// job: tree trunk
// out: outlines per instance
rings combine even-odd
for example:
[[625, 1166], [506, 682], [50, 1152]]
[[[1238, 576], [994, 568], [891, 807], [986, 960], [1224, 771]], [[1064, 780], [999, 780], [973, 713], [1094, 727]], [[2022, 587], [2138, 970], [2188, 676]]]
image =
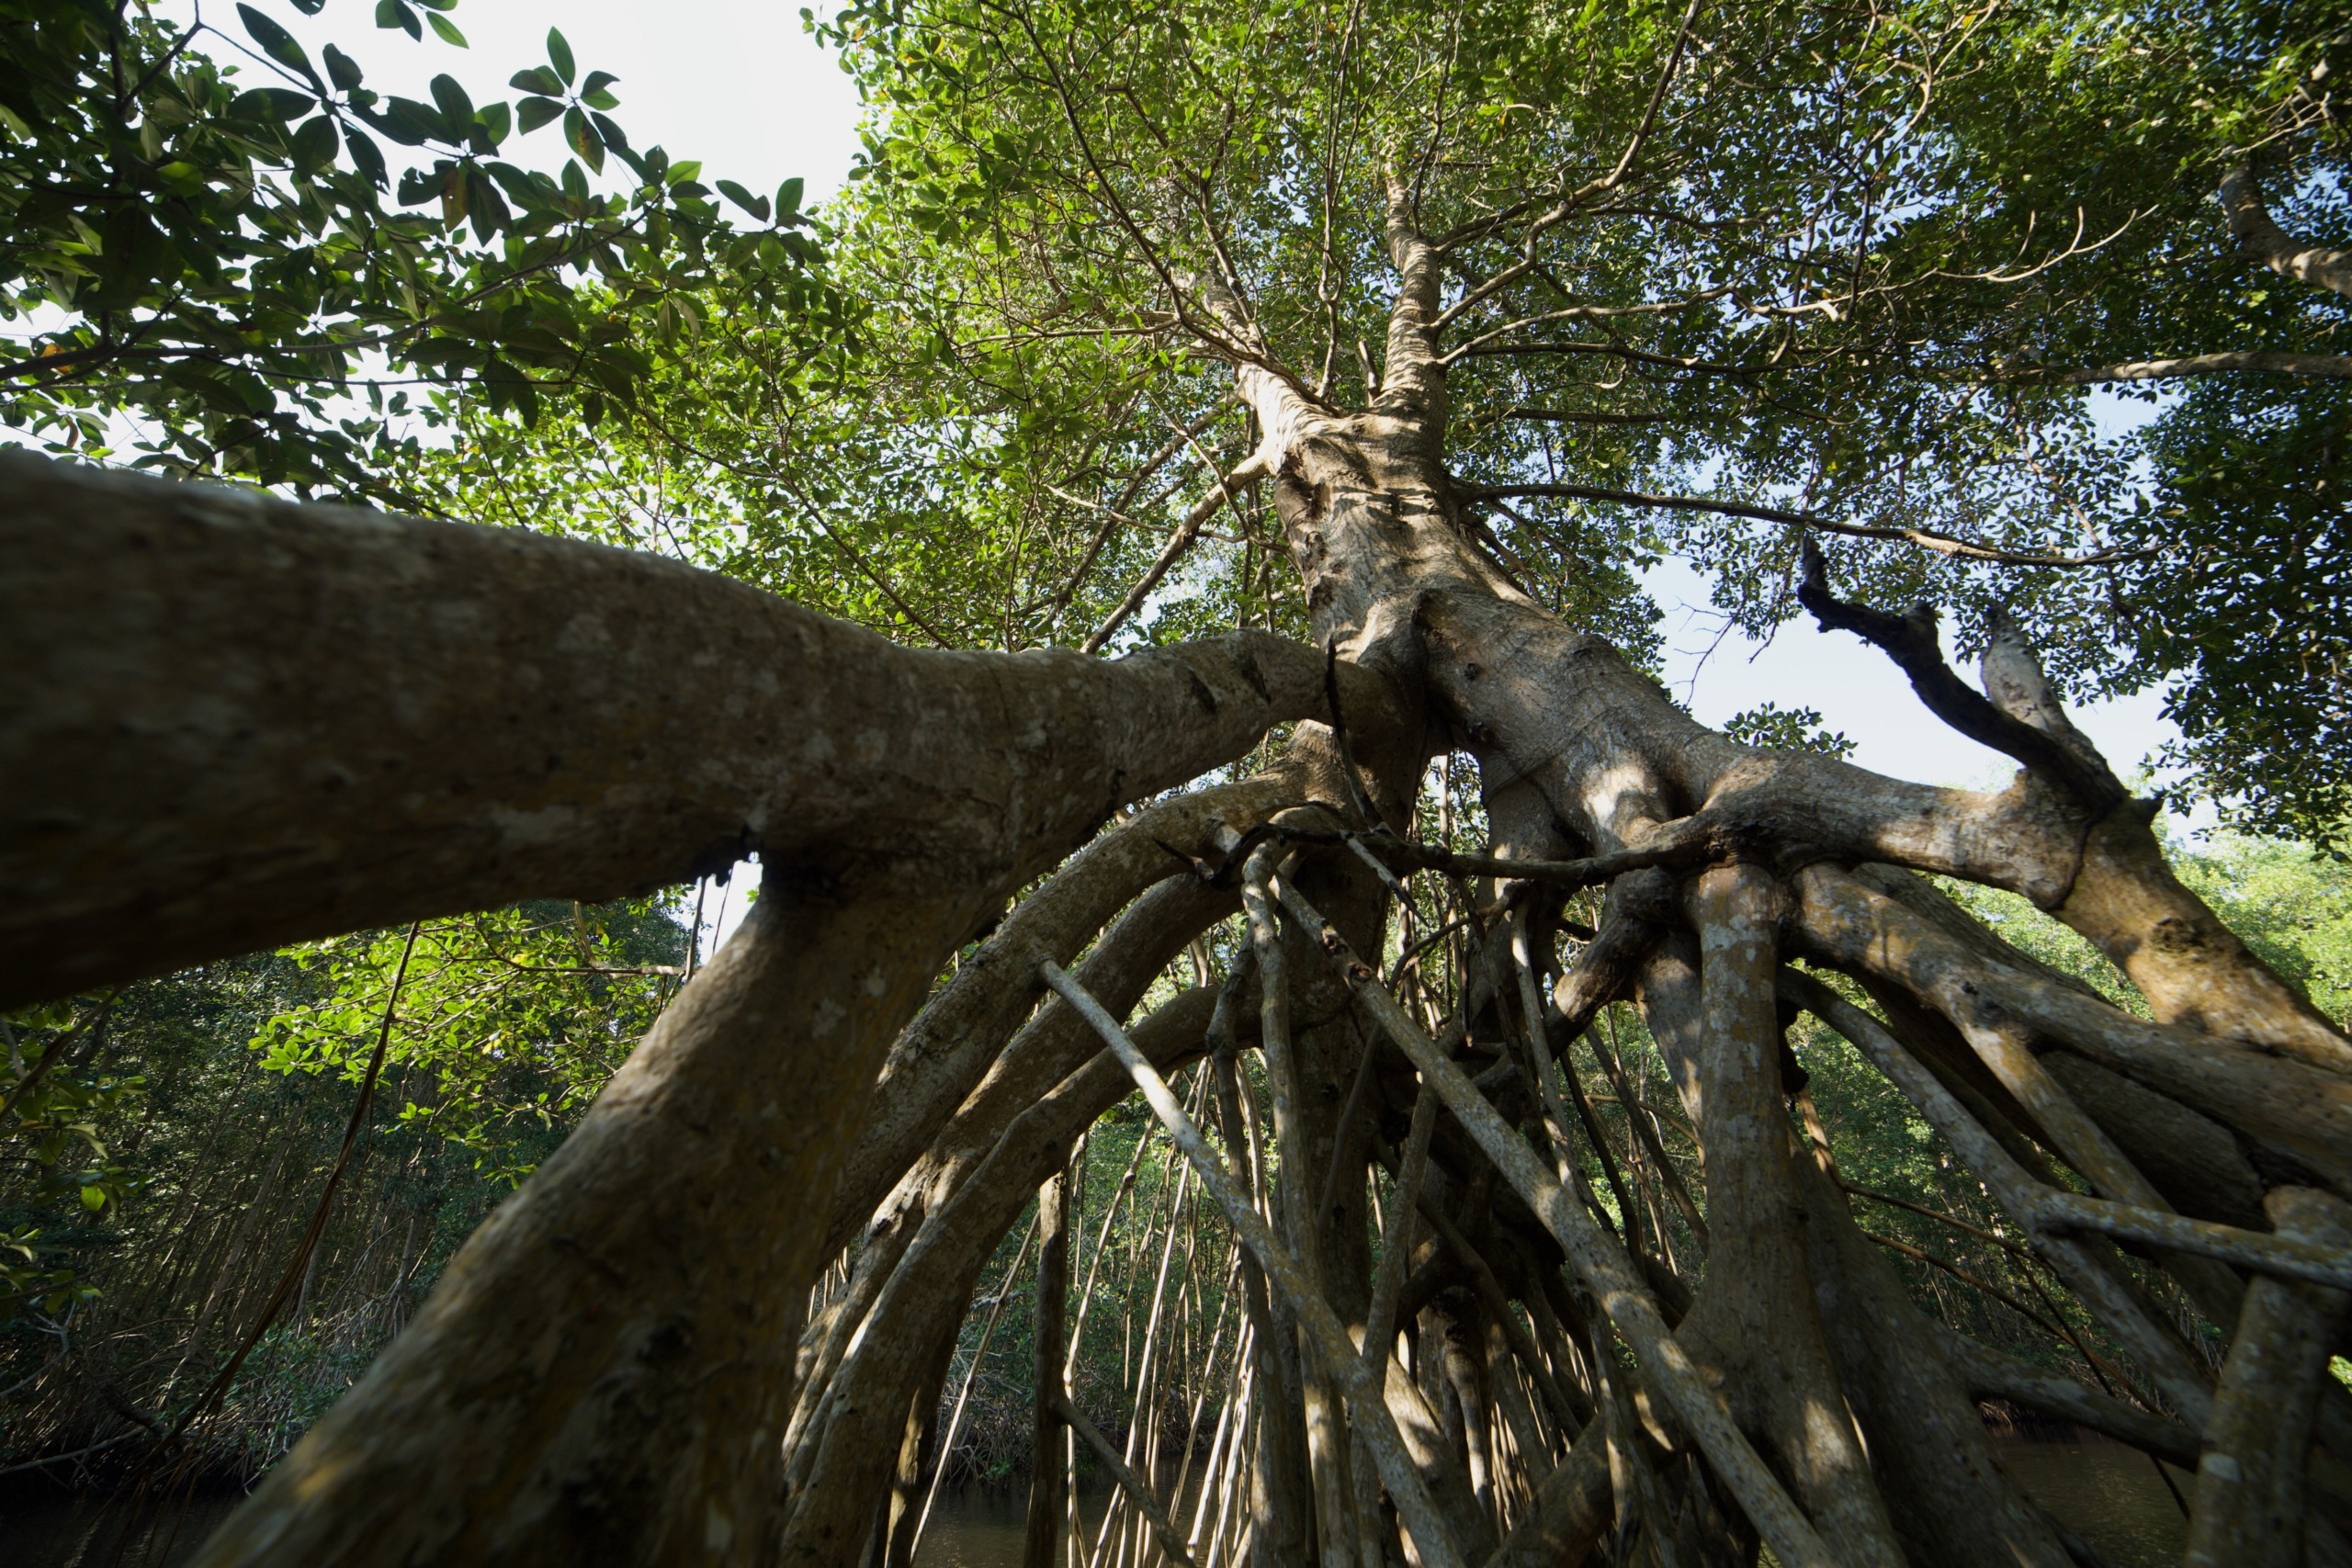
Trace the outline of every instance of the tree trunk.
[[1033, 1371], [1035, 1390], [1032, 1433], [1031, 1471], [1021, 1568], [1065, 1568], [1066, 1507], [1064, 1456], [1067, 1430], [1057, 1413], [1056, 1394], [1061, 1393], [1065, 1351], [1065, 1313], [1069, 1283], [1069, 1176], [1066, 1170], [1052, 1177], [1038, 1190], [1040, 1237]]
[[[2352, 1193], [2352, 1045], [2195, 901], [2014, 637], [1996, 635], [1979, 695], [1911, 647], [1906, 669], [2027, 764], [2000, 792], [1928, 788], [1706, 731], [1614, 649], [1551, 617], [1486, 556], [1447, 457], [1446, 264], [1399, 177], [1385, 237], [1398, 281], [1376, 396], [1350, 412], [1281, 368], [1240, 303], [1206, 287], [1320, 649], [1244, 635], [1120, 660], [916, 653], [682, 568], [549, 540], [287, 505], [0, 458], [0, 658], [27, 674], [0, 703], [0, 1006], [269, 942], [548, 894], [605, 897], [762, 852], [765, 895], [544, 1169], [465, 1247], [418, 1320], [208, 1547], [202, 1563], [842, 1562], [897, 1539], [940, 1362], [986, 1259], [1045, 1180], [1027, 1564], [1057, 1563], [1069, 1513], [1062, 1421], [1069, 1149], [1148, 1070], [1210, 1050], [1225, 1151], [1184, 1145], [1249, 1245], [1250, 1551], [1261, 1564], [1374, 1561], [1377, 1500], [1353, 1486], [1346, 1423], [1381, 1434], [1383, 1473], [1424, 1558], [1578, 1556], [1612, 1515], [1629, 1548], [1730, 1563], [1768, 1546], [1785, 1568], [2063, 1559], [2064, 1539], [2000, 1470], [1968, 1399], [2001, 1388], [2201, 1465], [2192, 1540], [2209, 1560], [2286, 1561], [2341, 1546], [2306, 1500], [2346, 1423], [2324, 1375], [2344, 1274], [2332, 1205]], [[1792, 1122], [1782, 1004], [1835, 1027], [1905, 1095], [2177, 1421], [2065, 1389], [1921, 1317], [1845, 1211], [1826, 1135]], [[1645, 1242], [1598, 1117], [1546, 1056], [1630, 992], [1699, 1140], [1704, 1212], [1655, 1142], [1645, 1149], [1704, 1254], [1690, 1280]], [[1373, 1290], [1361, 1179], [1402, 1055], [1429, 1100], [1427, 1204], [1447, 1246]], [[2017, 892], [2075, 929], [2132, 976], [2154, 1017], [2135, 1018], [2006, 946], [1917, 873]], [[1385, 900], [1422, 870], [1449, 879], [1440, 1030], [1382, 966]], [[1496, 855], [1466, 858], [1403, 833], [1425, 761], [1459, 748], [1479, 763]], [[1120, 1019], [1241, 898], [1258, 980], [1181, 992], [1121, 1044]], [[1608, 886], [1602, 933], [1543, 1006], [1541, 939], [1568, 891]], [[795, 1388], [808, 1286], [865, 1226], [881, 1225], [849, 1293]], [[2104, 1226], [2236, 1338], [2219, 1383]], [[1306, 719], [1282, 765], [1099, 828], [1116, 807], [1186, 783]], [[1420, 1385], [1376, 1338], [1348, 1358], [1346, 1331], [1426, 1307]], [[1510, 1359], [1552, 1363], [1542, 1416], [1584, 1427], [1554, 1469]], [[1253, 1014], [1272, 1093], [1271, 1148], [1238, 1069], [1237, 1010]], [[934, 991], [933, 980], [1027, 886], [1091, 838]], [[1804, 602], [1883, 641], [1894, 636], [1814, 578]], [[1592, 1145], [1624, 1234], [1585, 1180], [1578, 1135]], [[713, 702], [670, 701], [679, 670], [710, 672]], [[1852, 979], [1872, 1014], [1792, 959]], [[363, 704], [346, 671], [401, 687]]]

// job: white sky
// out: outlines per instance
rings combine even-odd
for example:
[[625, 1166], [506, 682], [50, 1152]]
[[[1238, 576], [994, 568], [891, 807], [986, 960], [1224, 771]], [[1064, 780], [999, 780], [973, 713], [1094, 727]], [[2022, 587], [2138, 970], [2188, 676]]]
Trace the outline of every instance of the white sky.
[[[757, 193], [771, 194], [785, 177], [801, 175], [810, 204], [839, 188], [858, 146], [856, 94], [834, 58], [806, 36], [793, 0], [669, 0], [656, 6], [609, 0], [466, 0], [448, 15], [470, 47], [456, 50], [428, 32], [415, 43], [404, 32], [376, 29], [366, 0], [333, 0], [316, 18], [266, 0], [261, 8], [312, 49], [332, 39], [362, 67], [370, 89], [428, 101], [431, 76], [446, 72], [461, 83], [477, 104], [521, 96], [506, 83], [517, 70], [546, 63], [548, 27], [560, 27], [582, 73], [601, 69], [616, 74], [615, 118], [639, 149], [659, 143], [675, 159], [701, 159], [707, 179], [730, 177]], [[505, 146], [518, 163], [560, 168], [562, 150], [560, 125], [550, 125]], [[232, 5], [214, 0], [205, 10], [211, 24], [234, 39], [245, 37]], [[185, 19], [190, 0], [172, 0], [157, 9]], [[243, 75], [261, 85], [261, 68], [247, 63]], [[396, 169], [401, 148], [385, 148]]]
[[[1928, 715], [1892, 660], [1851, 634], [1823, 632], [1805, 615], [1781, 626], [1765, 644], [1735, 634], [1717, 639], [1724, 620], [1711, 605], [1706, 581], [1681, 563], [1670, 561], [1644, 578], [1654, 600], [1665, 613], [1667, 683], [1702, 722], [1714, 725], [1766, 702], [1820, 711], [1825, 727], [1857, 740], [1856, 763], [1882, 773], [1938, 784], [2004, 784], [2016, 771], [2011, 761], [1965, 738]], [[2124, 698], [2075, 706], [2070, 715], [2128, 783], [2179, 730], [2162, 715], [2163, 693], [2150, 690]], [[2101, 434], [2116, 437], [2154, 418], [2164, 405], [2105, 395], [2094, 400]], [[2174, 821], [2175, 829], [2210, 826], [2215, 816], [2208, 804]]]
[[[1849, 634], [1822, 631], [1804, 616], [1781, 626], [1767, 645], [1733, 634], [1716, 642], [1723, 620], [1709, 604], [1706, 581], [1677, 561], [1646, 574], [1645, 583], [1665, 615], [1667, 683], [1701, 720], [1713, 726], [1767, 702], [1820, 711], [1825, 727], [1859, 742], [1853, 761], [1878, 773], [1929, 783], [1976, 785], [2007, 783], [2016, 763], [1955, 732], [1928, 713], [1893, 660]], [[2132, 697], [2075, 707], [2071, 715], [2126, 780], [2177, 729], [2161, 716], [2161, 693], [2144, 692]]]

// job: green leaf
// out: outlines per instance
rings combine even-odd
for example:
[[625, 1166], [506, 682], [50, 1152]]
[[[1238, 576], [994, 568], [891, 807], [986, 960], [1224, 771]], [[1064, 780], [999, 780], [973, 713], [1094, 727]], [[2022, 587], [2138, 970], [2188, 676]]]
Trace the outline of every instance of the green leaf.
[[382, 114], [370, 119], [370, 123], [388, 136], [404, 145], [414, 146], [421, 145], [444, 134], [440, 114], [431, 107], [411, 99], [395, 96], [387, 100]]
[[463, 141], [475, 119], [475, 110], [469, 96], [453, 76], [444, 73], [435, 76], [429, 85], [435, 100], [440, 110], [445, 126], [445, 139], [453, 141]]
[[80, 1198], [85, 1208], [93, 1213], [102, 1212], [107, 1205], [107, 1195], [102, 1188], [95, 1185], [85, 1185], [81, 1188]]
[[717, 189], [731, 201], [763, 222], [770, 217], [770, 206], [767, 197], [753, 196], [744, 187], [736, 182], [723, 178], [716, 181]]
[[590, 73], [582, 85], [579, 93], [582, 101], [593, 107], [608, 110], [617, 107], [619, 99], [606, 89], [619, 78], [610, 73], [598, 71]]
[[[427, 12], [425, 18], [435, 32], [446, 42], [461, 49], [469, 47], [466, 39], [459, 29], [436, 10]], [[432, 0], [425, 0], [425, 4], [430, 4]]]
[[564, 117], [564, 130], [567, 142], [592, 170], [602, 172], [605, 161], [605, 146], [590, 125], [587, 117], [578, 108], [566, 109]]
[[241, 94], [230, 104], [229, 112], [231, 118], [263, 120], [275, 123], [287, 122], [310, 112], [318, 101], [311, 96], [290, 88], [256, 88]]
[[398, 28], [407, 31], [413, 39], [422, 39], [422, 24], [415, 12], [402, 0], [379, 0], [376, 11], [378, 28], [387, 29]]
[[488, 141], [484, 152], [493, 151], [509, 136], [513, 124], [512, 111], [503, 102], [494, 102], [481, 107], [476, 115], [477, 141]]
[[575, 80], [576, 69], [571, 46], [558, 28], [550, 28], [546, 40], [550, 61], [564, 84], [569, 85]]
[[323, 114], [306, 121], [296, 130], [291, 146], [293, 161], [298, 171], [307, 175], [323, 167], [334, 158], [338, 141], [335, 125], [332, 118]]
[[616, 151], [626, 152], [628, 146], [626, 136], [619, 126], [608, 117], [600, 113], [592, 113], [590, 118], [605, 145]]
[[561, 82], [553, 72], [544, 67], [534, 66], [517, 72], [510, 79], [509, 85], [523, 92], [553, 96], [561, 96], [564, 89]]
[[344, 134], [352, 163], [358, 172], [379, 189], [387, 188], [388, 180], [387, 168], [382, 152], [366, 133], [355, 128], [345, 128]]
[[298, 72], [317, 85], [323, 85], [300, 46], [282, 26], [248, 5], [241, 3], [237, 8], [247, 30], [269, 58]]
[[468, 210], [477, 240], [486, 244], [511, 217], [511, 212], [490, 177], [481, 168], [468, 169], [466, 180]]
[[532, 96], [521, 99], [517, 106], [517, 123], [521, 131], [529, 134], [564, 113], [564, 106], [548, 96]]
[[361, 68], [335, 45], [329, 43], [322, 48], [322, 56], [330, 77], [336, 88], [347, 92], [359, 85], [363, 78]]
[[502, 161], [489, 163], [486, 167], [506, 195], [519, 206], [527, 209], [544, 206], [556, 188], [543, 175], [528, 174], [510, 164]]
[[797, 215], [805, 186], [804, 177], [795, 176], [782, 182], [776, 191], [775, 209], [779, 215]]

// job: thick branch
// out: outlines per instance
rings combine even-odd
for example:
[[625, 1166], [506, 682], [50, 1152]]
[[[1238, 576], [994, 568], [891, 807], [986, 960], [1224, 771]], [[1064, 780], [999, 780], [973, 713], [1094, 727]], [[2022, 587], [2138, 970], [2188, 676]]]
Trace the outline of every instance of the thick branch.
[[[2196, 1503], [2184, 1563], [2189, 1568], [2294, 1568], [2304, 1562], [2306, 1475], [2312, 1427], [2328, 1378], [2329, 1350], [2343, 1320], [2346, 1299], [2341, 1292], [2261, 1279], [2249, 1289], [2218, 1390], [2198, 1471]], [[2268, 1195], [2268, 1213], [2284, 1238], [2352, 1257], [2352, 1209], [2329, 1193], [2284, 1186]], [[2314, 1563], [2335, 1556], [2313, 1552]]]
[[[853, 1559], [888, 1474], [887, 1441], [917, 1383], [921, 1347], [962, 1317], [981, 1271], [1039, 1185], [1063, 1168], [1077, 1135], [1130, 1090], [1126, 1074], [1111, 1054], [1097, 1047], [1061, 1079], [1026, 1100], [1018, 1115], [991, 1125], [984, 1160], [924, 1221], [862, 1325], [856, 1351], [843, 1362], [822, 1427], [808, 1439], [815, 1445], [783, 1540], [782, 1562], [831, 1564]], [[1172, 1072], [1201, 1054], [1214, 997], [1203, 989], [1185, 991], [1136, 1024], [1132, 1041], [1153, 1061]]]
[[2088, 808], [2103, 813], [2124, 801], [2128, 793], [2086, 743], [2079, 749], [2032, 723], [2013, 716], [1961, 680], [1943, 660], [1932, 607], [1922, 604], [1900, 617], [1838, 600], [1827, 587], [1825, 561], [1809, 539], [1804, 549], [1804, 577], [1797, 593], [1800, 602], [1826, 628], [1849, 631], [1883, 649], [1904, 670], [1923, 703], [1938, 716], [1967, 737], [2011, 757], [2066, 790]]
[[2036, 974], [2027, 964], [1996, 962], [1852, 875], [1815, 864], [1793, 878], [1800, 896], [1797, 930], [1814, 954], [1857, 976], [1883, 977], [1945, 1016], [2017, 1021], [2041, 1041], [2061, 1043], [2216, 1118], [2341, 1183], [2352, 1183], [2352, 1085], [2335, 1073], [2223, 1038], [2131, 1017], [2090, 994]]
[[1955, 1376], [1971, 1393], [1983, 1398], [1997, 1398], [2076, 1424], [2185, 1468], [2194, 1466], [2199, 1448], [2197, 1434], [2177, 1422], [2147, 1412], [1946, 1329], [1939, 1339]]
[[1046, 964], [1040, 970], [1048, 985], [1087, 1017], [1143, 1091], [1150, 1106], [1225, 1212], [1235, 1231], [1286, 1299], [1325, 1364], [1345, 1389], [1357, 1426], [1421, 1558], [1434, 1568], [1453, 1568], [1462, 1561], [1389, 1413], [1380, 1378], [1355, 1351], [1328, 1301], [1309, 1287], [1299, 1259], [1274, 1237], [1222, 1159], [1204, 1139], [1153, 1066], [1108, 1014], [1056, 965]]
[[[601, 900], [687, 879], [757, 850], [770, 868], [821, 880], [917, 868], [924, 879], [1006, 891], [1056, 862], [1115, 807], [1242, 754], [1274, 722], [1324, 709], [1322, 657], [1258, 633], [1109, 662], [1045, 652], [1009, 656], [911, 650], [737, 583], [654, 558], [514, 531], [431, 523], [74, 468], [13, 454], [0, 463], [0, 1007], [311, 937], [555, 895]], [[1380, 705], [1370, 691], [1348, 702], [1358, 716]]]
[[1094, 840], [1016, 906], [984, 943], [966, 956], [893, 1044], [871, 1093], [865, 1131], [835, 1191], [827, 1249], [838, 1252], [966, 1100], [1037, 1007], [1036, 964], [1046, 958], [1067, 964], [1146, 889], [1182, 869], [1181, 852], [1211, 852], [1219, 831], [1255, 826], [1272, 813], [1329, 790], [1324, 754], [1307, 733], [1295, 739], [1281, 763], [1258, 777], [1158, 802]]
[[1537, 1160], [1533, 1152], [1469, 1080], [1379, 985], [1376, 972], [1362, 963], [1315, 908], [1284, 882], [1282, 900], [1318, 940], [1367, 1010], [1421, 1072], [1425, 1089], [1436, 1092], [1515, 1192], [1534, 1210], [1634, 1352], [1644, 1371], [1783, 1564], [1827, 1565], [1838, 1562], [1736, 1425], [1719, 1395], [1677, 1343], [1630, 1261], [1583, 1207]]
[[2284, 231], [2272, 218], [2250, 170], [2242, 165], [2230, 171], [2221, 181], [2218, 193], [2232, 231], [2242, 251], [2276, 273], [2352, 298], [2352, 251], [2307, 245]]
[[2352, 1253], [2339, 1245], [2316, 1243], [2284, 1235], [2273, 1235], [2088, 1196], [2052, 1191], [2041, 1196], [2028, 1221], [2048, 1230], [2098, 1232], [2126, 1241], [2214, 1258], [2277, 1278], [2306, 1281], [2352, 1292]]

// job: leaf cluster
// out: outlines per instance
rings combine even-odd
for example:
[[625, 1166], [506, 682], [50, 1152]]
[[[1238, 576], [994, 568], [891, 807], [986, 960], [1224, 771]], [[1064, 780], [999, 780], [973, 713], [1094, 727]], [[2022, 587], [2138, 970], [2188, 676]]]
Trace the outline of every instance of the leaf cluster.
[[[741, 197], [761, 226], [735, 229], [692, 163], [634, 147], [615, 119], [614, 73], [580, 71], [560, 31], [548, 33], [548, 62], [516, 73], [517, 101], [478, 104], [446, 73], [419, 98], [379, 93], [349, 53], [329, 42], [313, 54], [266, 10], [239, 4], [236, 30], [86, 0], [4, 0], [0, 22], [0, 422], [43, 438], [49, 447], [161, 468], [351, 492], [381, 491], [380, 472], [415, 447], [413, 414], [443, 418], [454, 393], [481, 411], [536, 422], [548, 398], [565, 399], [593, 425], [606, 403], [629, 400], [660, 355], [701, 325], [695, 292], [718, 284], [822, 318], [832, 309], [796, 181], [768, 199]], [[565, 156], [559, 169], [514, 161], [515, 139], [560, 125]], [[418, 10], [405, 0], [382, 0], [375, 24], [422, 38]], [[446, 0], [418, 0], [440, 41], [463, 48]], [[600, 187], [609, 159], [622, 188]]]

